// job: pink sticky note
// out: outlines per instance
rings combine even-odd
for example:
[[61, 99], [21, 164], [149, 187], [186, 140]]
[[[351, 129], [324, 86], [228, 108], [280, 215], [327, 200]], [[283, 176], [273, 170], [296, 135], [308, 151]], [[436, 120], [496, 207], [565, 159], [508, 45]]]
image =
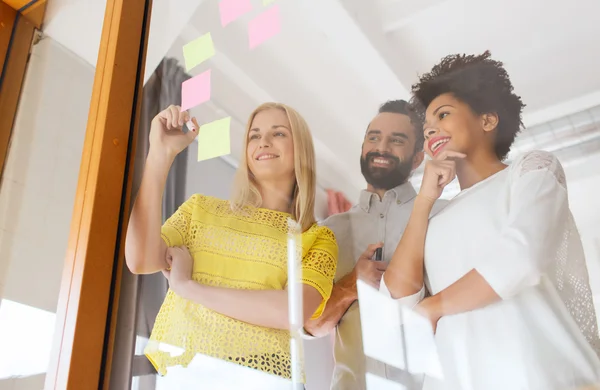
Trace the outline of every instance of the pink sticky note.
[[182, 103], [181, 110], [183, 111], [201, 104], [209, 100], [211, 96], [211, 71], [210, 69], [182, 83]]
[[248, 28], [249, 44], [249, 48], [252, 49], [259, 45], [268, 39], [279, 33], [281, 30], [281, 23], [279, 10], [279, 6], [275, 5], [251, 21], [250, 20]]
[[246, 13], [252, 10], [252, 6], [250, 0], [221, 0], [219, 4], [220, 13], [221, 21], [223, 27], [237, 19]]

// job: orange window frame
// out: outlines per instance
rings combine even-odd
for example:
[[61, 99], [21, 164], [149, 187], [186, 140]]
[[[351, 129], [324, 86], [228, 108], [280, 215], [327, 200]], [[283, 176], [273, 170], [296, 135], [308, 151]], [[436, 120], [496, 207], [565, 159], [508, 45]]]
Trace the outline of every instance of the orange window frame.
[[36, 29], [35, 24], [25, 18], [17, 11], [4, 2], [0, 2], [0, 178], [1, 178], [9, 147], [13, 124], [15, 117], [31, 45]]
[[[108, 388], [121, 273], [124, 258], [123, 254], [124, 232], [127, 224], [135, 142], [141, 103], [145, 58], [152, 0], [107, 0], [105, 15], [89, 113], [75, 200], [56, 316], [57, 320], [50, 365], [47, 371], [45, 389], [74, 389]], [[7, 154], [13, 124], [31, 45], [36, 29], [40, 27], [46, 5], [46, 0], [0, 0], [0, 67], [4, 76], [0, 89], [0, 175]]]

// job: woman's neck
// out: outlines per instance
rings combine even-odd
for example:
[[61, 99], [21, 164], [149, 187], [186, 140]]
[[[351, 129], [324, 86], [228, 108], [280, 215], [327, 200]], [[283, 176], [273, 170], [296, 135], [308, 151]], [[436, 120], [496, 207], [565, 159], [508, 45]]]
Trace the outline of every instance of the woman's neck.
[[292, 193], [294, 186], [294, 182], [290, 183], [286, 183], [285, 181], [280, 181], [278, 182], [260, 183], [258, 187], [262, 200], [261, 208], [288, 213], [291, 212]]
[[456, 170], [457, 177], [460, 185], [461, 191], [471, 187], [476, 184], [501, 171], [507, 167], [507, 165], [501, 162], [495, 155], [485, 154], [479, 155], [468, 155], [464, 161], [457, 161]]

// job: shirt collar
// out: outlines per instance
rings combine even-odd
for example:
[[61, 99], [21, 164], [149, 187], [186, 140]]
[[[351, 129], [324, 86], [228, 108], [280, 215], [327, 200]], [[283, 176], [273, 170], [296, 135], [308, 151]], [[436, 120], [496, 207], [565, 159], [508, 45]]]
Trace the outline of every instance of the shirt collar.
[[[399, 205], [405, 203], [414, 198], [417, 194], [414, 188], [411, 183], [408, 181], [400, 185], [387, 191], [384, 195], [384, 199], [391, 196]], [[362, 190], [360, 196], [359, 201], [359, 205], [365, 212], [369, 212], [373, 200], [377, 200], [377, 194], [370, 192], [367, 190]]]

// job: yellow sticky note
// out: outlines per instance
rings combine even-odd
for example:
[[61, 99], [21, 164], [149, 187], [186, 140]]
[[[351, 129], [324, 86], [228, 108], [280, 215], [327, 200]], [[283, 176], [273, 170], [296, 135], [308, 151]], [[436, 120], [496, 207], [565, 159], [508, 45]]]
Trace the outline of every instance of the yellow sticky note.
[[266, 6], [275, 1], [276, 0], [263, 0], [263, 6]]
[[183, 55], [184, 55], [186, 71], [189, 71], [206, 60], [215, 55], [215, 51], [214, 46], [210, 32], [186, 44], [183, 48]]
[[227, 117], [201, 126], [199, 132], [197, 139], [198, 141], [198, 161], [201, 161], [221, 156], [230, 154], [230, 131], [231, 117]]

